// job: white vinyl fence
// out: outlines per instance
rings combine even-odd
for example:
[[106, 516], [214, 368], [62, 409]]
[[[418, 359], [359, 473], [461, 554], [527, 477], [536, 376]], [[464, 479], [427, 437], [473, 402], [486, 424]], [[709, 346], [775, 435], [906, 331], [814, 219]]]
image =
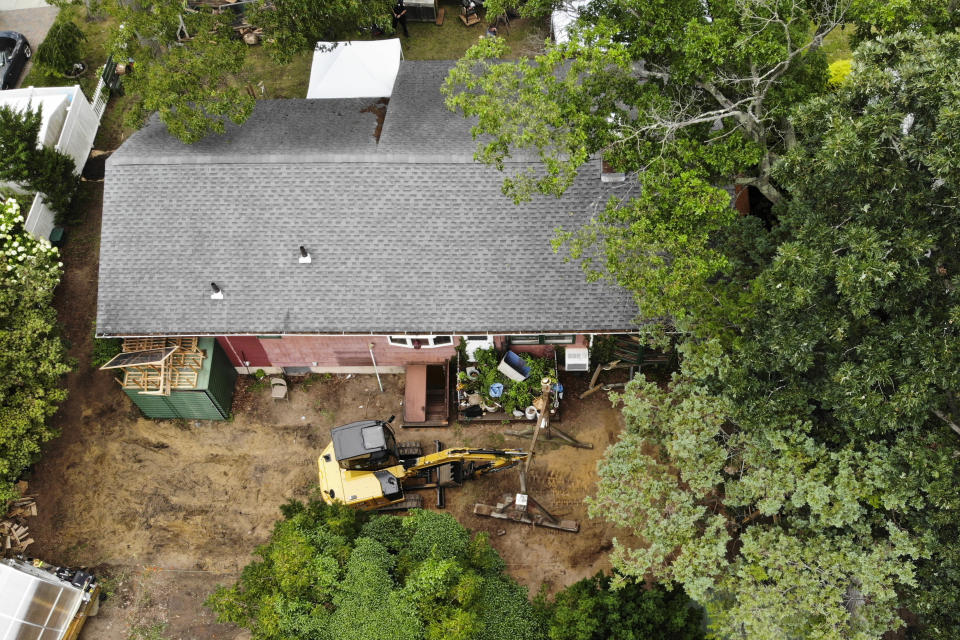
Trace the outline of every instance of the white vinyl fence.
[[[71, 157], [75, 164], [75, 172], [79, 175], [83, 168], [94, 142], [109, 96], [102, 75], [94, 93], [94, 100], [92, 105], [86, 98], [78, 85], [67, 87], [32, 88], [4, 92], [4, 94], [25, 93], [30, 97], [40, 99], [47, 96], [67, 93], [69, 106], [55, 149]], [[53, 211], [43, 202], [41, 194], [37, 194], [25, 219], [25, 229], [36, 237], [48, 239], [55, 224]]]

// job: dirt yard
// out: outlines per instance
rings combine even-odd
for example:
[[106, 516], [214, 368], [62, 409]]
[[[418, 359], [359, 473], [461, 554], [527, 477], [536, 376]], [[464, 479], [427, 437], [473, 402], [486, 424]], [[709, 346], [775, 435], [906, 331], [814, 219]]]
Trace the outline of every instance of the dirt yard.
[[[332, 377], [292, 386], [289, 402], [271, 401], [267, 389], [251, 389], [250, 379], [242, 379], [235, 404], [236, 418], [230, 422], [155, 421], [142, 418], [113, 382], [100, 372], [86, 372], [84, 388], [76, 389], [63, 418], [64, 436], [50, 446], [30, 481], [30, 490], [38, 496], [40, 515], [32, 520], [31, 530], [38, 543], [30, 551], [49, 561], [94, 567], [109, 577], [110, 597], [83, 633], [87, 640], [124, 640], [134, 630], [167, 624], [164, 637], [190, 639], [245, 637], [232, 627], [216, 624], [201, 602], [216, 584], [232, 581], [249, 559], [254, 548], [267, 540], [280, 504], [291, 498], [306, 498], [316, 480], [316, 458], [329, 440], [330, 427], [362, 418], [384, 418], [401, 412], [403, 376], [384, 376], [385, 393], [380, 394], [374, 376]], [[500, 494], [517, 491], [517, 476], [513, 471], [481, 479], [447, 493], [447, 509], [469, 528], [490, 532], [492, 542], [505, 558], [510, 573], [534, 592], [545, 582], [552, 591], [608, 567], [611, 532], [605, 525], [587, 519], [582, 500], [592, 489], [596, 460], [620, 428], [617, 414], [602, 396], [590, 398], [563, 418], [563, 428], [595, 446], [590, 451], [545, 444], [535, 461], [529, 490], [557, 515], [581, 520], [581, 533], [574, 534], [479, 518], [471, 513], [475, 502], [495, 503]], [[436, 438], [448, 445], [523, 446], [527, 440], [502, 436], [503, 424], [399, 431], [397, 439], [431, 441]], [[425, 504], [432, 504], [432, 493], [426, 493]]]
[[[266, 541], [283, 501], [307, 498], [316, 480], [316, 458], [329, 440], [329, 428], [354, 420], [402, 415], [403, 375], [384, 376], [385, 391], [380, 393], [374, 376], [318, 376], [306, 383], [292, 383], [289, 401], [271, 401], [268, 389], [253, 389], [250, 378], [240, 378], [234, 405], [235, 418], [228, 422], [156, 421], [143, 418], [108, 374], [89, 368], [98, 269], [99, 209], [95, 206], [74, 230], [64, 251], [65, 275], [56, 301], [77, 368], [68, 378], [70, 397], [55, 419], [63, 435], [48, 445], [28, 480], [38, 500], [39, 515], [28, 522], [36, 542], [30, 553], [53, 563], [93, 567], [104, 580], [109, 597], [82, 633], [82, 640], [193, 640], [249, 638], [247, 633], [229, 625], [219, 625], [202, 603], [216, 585], [234, 581], [257, 545]], [[538, 445], [529, 491], [558, 516], [580, 520], [581, 533], [573, 534], [480, 518], [471, 513], [476, 502], [495, 504], [500, 495], [517, 491], [517, 475], [512, 471], [477, 480], [447, 494], [447, 509], [470, 529], [488, 531], [514, 577], [535, 592], [545, 582], [551, 592], [606, 567], [613, 529], [587, 518], [582, 499], [593, 490], [595, 463], [621, 428], [621, 418], [601, 391], [582, 402], [574, 398], [586, 385], [584, 378], [567, 376], [561, 427], [595, 448], [582, 450], [550, 444]], [[438, 429], [399, 430], [398, 440], [443, 441], [445, 445], [527, 447], [527, 440], [503, 436], [506, 424], [474, 424]], [[99, 184], [85, 184], [92, 202], [100, 202]]]

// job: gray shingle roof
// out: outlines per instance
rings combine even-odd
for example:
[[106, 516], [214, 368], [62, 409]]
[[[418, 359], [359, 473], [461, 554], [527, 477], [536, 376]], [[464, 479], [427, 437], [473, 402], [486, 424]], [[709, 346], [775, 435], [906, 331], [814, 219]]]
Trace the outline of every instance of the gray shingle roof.
[[339, 159], [362, 159], [376, 153], [376, 115], [371, 111], [363, 111], [375, 101], [364, 98], [327, 100], [261, 100], [245, 123], [241, 127], [228, 121], [224, 135], [211, 135], [191, 145], [185, 145], [170, 135], [155, 114], [147, 126], [133, 134], [108, 160], [108, 164], [183, 164], [335, 161]]
[[[379, 153], [388, 153], [397, 161], [442, 161], [471, 163], [478, 144], [469, 132], [476, 119], [465, 120], [462, 114], [449, 111], [440, 92], [449, 71], [455, 63], [450, 61], [402, 61], [400, 67], [388, 108], [388, 116], [384, 125], [378, 148]], [[506, 160], [513, 162], [527, 162], [537, 160], [534, 154], [519, 152]]]
[[[262, 101], [247, 124], [189, 148], [170, 138], [162, 124], [153, 123], [130, 139], [108, 162], [104, 196], [97, 329], [99, 335], [335, 333], [516, 333], [625, 330], [635, 327], [635, 305], [626, 291], [603, 283], [587, 283], [581, 270], [550, 251], [550, 241], [556, 227], [575, 228], [585, 223], [604, 199], [597, 163], [589, 164], [562, 200], [540, 197], [518, 208], [500, 193], [503, 175], [487, 166], [449, 162], [446, 152], [466, 150], [451, 122], [438, 126], [444, 135], [422, 141], [399, 122], [417, 112], [395, 88], [379, 148], [368, 146], [368, 133], [375, 124], [371, 113], [356, 114], [367, 101]], [[400, 158], [389, 145], [416, 145], [416, 159]], [[314, 260], [308, 265], [298, 264], [298, 245], [306, 246]], [[210, 300], [211, 281], [223, 289], [224, 300]], [[397, 87], [405, 82], [412, 63], [404, 63]], [[431, 145], [442, 148], [433, 161], [428, 161]], [[448, 114], [459, 121], [460, 133], [468, 126], [459, 115]], [[443, 65], [429, 63], [430, 73]]]

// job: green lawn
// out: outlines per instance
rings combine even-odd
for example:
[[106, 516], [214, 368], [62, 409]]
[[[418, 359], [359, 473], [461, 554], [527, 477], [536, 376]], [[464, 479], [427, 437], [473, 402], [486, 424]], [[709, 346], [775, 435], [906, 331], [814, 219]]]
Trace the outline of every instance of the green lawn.
[[[95, 89], [98, 81], [98, 71], [107, 59], [106, 45], [115, 21], [109, 18], [90, 18], [84, 7], [73, 5], [62, 8], [57, 20], [71, 20], [77, 24], [85, 34], [86, 39], [82, 47], [83, 61], [87, 67], [85, 74], [77, 79], [66, 79], [46, 75], [33, 65], [30, 72], [23, 81], [21, 86], [60, 86], [78, 84], [89, 98]], [[113, 149], [133, 131], [122, 124], [124, 114], [131, 104], [131, 97], [113, 95], [111, 99], [102, 121], [95, 143], [96, 149]]]
[[838, 28], [832, 31], [824, 40], [822, 49], [827, 58], [828, 64], [838, 60], [849, 59], [852, 55], [847, 32]]
[[[485, 21], [469, 27], [464, 26], [459, 17], [460, 3], [452, 0], [444, 0], [438, 4], [446, 10], [443, 25], [438, 26], [433, 23], [409, 22], [410, 38], [401, 38], [404, 57], [410, 60], [448, 60], [459, 59], [486, 31], [489, 24]], [[547, 20], [535, 21], [527, 19], [513, 19], [508, 26], [499, 25], [498, 30], [500, 36], [506, 39], [511, 51], [511, 58], [534, 55], [541, 50], [548, 35]]]
[[[488, 30], [486, 21], [467, 28], [458, 18], [460, 4], [454, 0], [441, 0], [440, 5], [446, 10], [443, 25], [412, 21], [408, 23], [409, 38], [401, 37], [401, 44], [404, 58], [408, 60], [457, 60]], [[262, 47], [254, 46], [249, 49], [243, 81], [258, 87], [262, 82], [263, 98], [303, 98], [306, 94], [312, 58], [312, 53], [300, 54], [288, 65], [278, 66], [271, 60]], [[511, 50], [511, 57], [531, 56], [541, 50], [548, 35], [546, 19], [538, 22], [524, 19], [514, 19], [509, 27], [499, 26], [499, 34], [505, 38]], [[359, 40], [372, 39], [368, 34], [354, 38]]]

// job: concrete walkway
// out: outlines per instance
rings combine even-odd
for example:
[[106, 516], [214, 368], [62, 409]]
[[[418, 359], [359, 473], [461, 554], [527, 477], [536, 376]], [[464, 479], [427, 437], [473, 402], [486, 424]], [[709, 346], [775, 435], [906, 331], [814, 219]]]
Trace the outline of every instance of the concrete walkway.
[[[0, 31], [17, 31], [24, 35], [34, 52], [45, 37], [60, 10], [56, 7], [49, 6], [41, 0], [0, 0]], [[26, 64], [19, 80], [14, 88], [20, 88], [23, 79], [29, 72], [32, 66], [32, 60]]]
[[0, 11], [6, 11], [39, 8], [44, 8], [51, 7], [43, 0], [0, 0]]

